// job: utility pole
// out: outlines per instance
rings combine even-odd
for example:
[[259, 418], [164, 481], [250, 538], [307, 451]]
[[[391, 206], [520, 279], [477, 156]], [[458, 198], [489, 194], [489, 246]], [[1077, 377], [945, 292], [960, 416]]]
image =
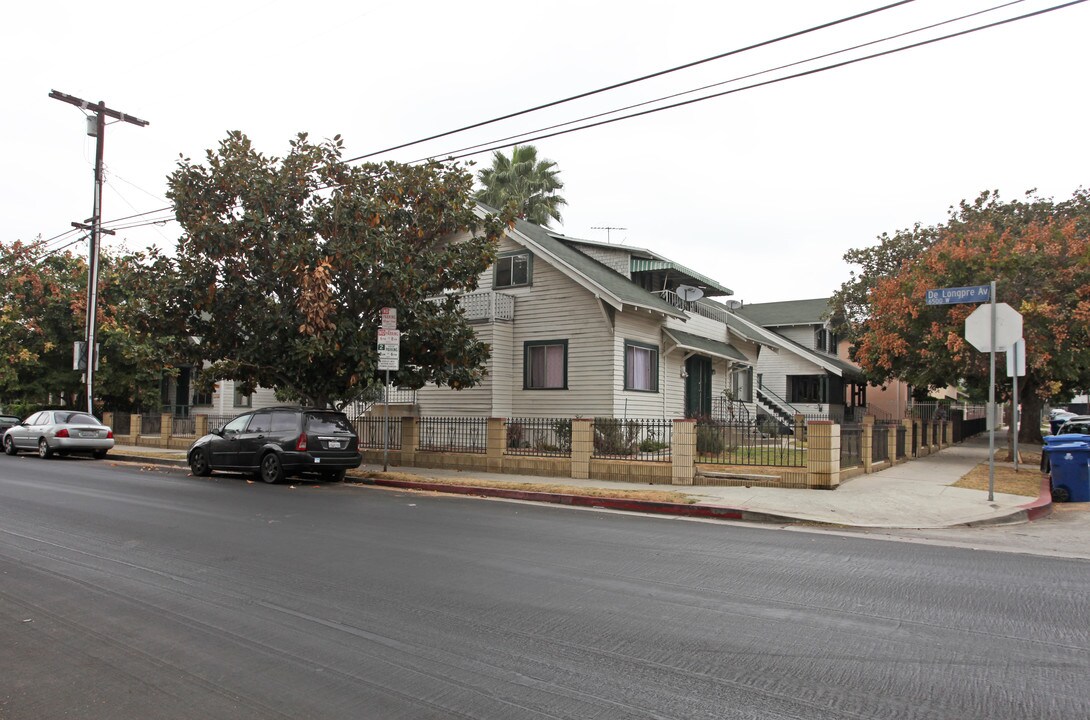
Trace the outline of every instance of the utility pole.
[[94, 188], [93, 213], [88, 225], [73, 222], [73, 226], [90, 231], [88, 263], [88, 280], [86, 326], [86, 352], [85, 371], [88, 413], [93, 414], [96, 331], [100, 235], [115, 232], [102, 230], [102, 197], [105, 118], [109, 117], [143, 127], [149, 125], [148, 121], [108, 108], [103, 101], [93, 103], [53, 90], [48, 96], [94, 113], [94, 118], [88, 117], [88, 135], [96, 136], [96, 159], [94, 171], [95, 184]]

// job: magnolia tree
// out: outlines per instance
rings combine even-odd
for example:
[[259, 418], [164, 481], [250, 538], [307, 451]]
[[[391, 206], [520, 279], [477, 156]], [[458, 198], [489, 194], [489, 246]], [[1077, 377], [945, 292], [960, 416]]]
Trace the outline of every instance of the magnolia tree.
[[415, 166], [394, 163], [349, 165], [343, 162], [341, 137], [315, 144], [299, 134], [283, 159], [260, 154], [244, 134], [233, 132], [199, 164], [183, 158], [169, 178], [169, 194], [184, 232], [177, 247], [177, 276], [171, 308], [194, 341], [185, 350], [190, 361], [205, 368], [197, 385], [207, 388], [217, 379], [234, 379], [244, 393], [260, 386], [275, 388], [281, 398], [319, 406], [342, 405], [367, 395], [381, 377], [377, 367], [376, 334], [381, 308], [395, 307], [402, 333], [399, 370], [392, 377], [400, 387], [418, 388], [428, 382], [463, 389], [481, 382], [489, 348], [479, 341], [457, 306], [456, 294], [477, 288], [478, 276], [494, 262], [497, 241], [510, 219], [478, 215], [472, 197], [472, 177], [458, 165], [433, 162]]
[[[1025, 201], [1002, 202], [997, 193], [985, 192], [974, 203], [961, 202], [944, 225], [917, 227], [881, 237], [878, 246], [849, 251], [844, 258], [862, 269], [833, 296], [833, 315], [844, 319], [842, 330], [853, 343], [852, 357], [861, 365], [872, 383], [880, 384], [897, 377], [920, 389], [960, 383], [984, 393], [989, 379], [988, 355], [975, 350], [964, 338], [964, 321], [976, 305], [925, 305], [927, 289], [979, 285], [996, 280], [998, 300], [1009, 304], [1023, 316], [1027, 372], [1018, 385], [1025, 418], [1019, 434], [1022, 441], [1041, 442], [1039, 415], [1045, 399], [1067, 396], [1090, 385], [1090, 197], [1081, 189], [1070, 199], [1059, 203], [1030, 194]], [[1009, 397], [1009, 383], [998, 382], [997, 396]]]

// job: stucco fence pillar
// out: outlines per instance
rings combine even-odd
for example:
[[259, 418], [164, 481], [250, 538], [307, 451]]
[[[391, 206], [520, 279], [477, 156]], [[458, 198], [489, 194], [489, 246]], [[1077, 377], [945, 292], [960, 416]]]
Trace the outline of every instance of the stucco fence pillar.
[[809, 487], [819, 489], [834, 489], [840, 485], [840, 458], [841, 442], [840, 425], [829, 421], [812, 421], [807, 424], [807, 470]]
[[862, 428], [861, 441], [861, 456], [864, 473], [868, 474], [873, 472], [873, 442], [874, 420], [873, 416], [868, 415], [864, 417], [861, 424]]
[[414, 416], [403, 416], [401, 419], [401, 452], [400, 457], [402, 466], [413, 466], [415, 461], [415, 454], [418, 446], [419, 438], [419, 427]]
[[504, 454], [506, 446], [506, 439], [505, 418], [488, 418], [486, 428], [486, 453], [487, 471], [491, 473], [502, 473], [504, 469]]
[[572, 419], [571, 475], [572, 479], [590, 479], [590, 463], [593, 450], [593, 421], [589, 419]]
[[890, 467], [902, 461], [897, 458], [896, 448], [897, 450], [897, 442], [898, 426], [886, 422], [887, 434], [887, 454], [888, 464]]
[[697, 450], [696, 433], [696, 421], [691, 419], [674, 419], [673, 424], [671, 442], [671, 458], [672, 474], [671, 481], [673, 485], [693, 485], [695, 476], [695, 462]]

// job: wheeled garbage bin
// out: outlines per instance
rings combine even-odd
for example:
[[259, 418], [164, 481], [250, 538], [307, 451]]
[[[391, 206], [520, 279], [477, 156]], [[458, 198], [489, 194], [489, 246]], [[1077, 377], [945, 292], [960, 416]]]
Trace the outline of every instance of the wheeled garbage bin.
[[1058, 443], [1045, 446], [1045, 451], [1050, 456], [1052, 497], [1055, 502], [1090, 502], [1090, 443], [1078, 442], [1074, 443]]
[[1043, 437], [1044, 445], [1041, 457], [1040, 468], [1041, 472], [1046, 473], [1050, 471], [1049, 454], [1046, 449], [1052, 445], [1084, 442], [1090, 445], [1090, 434], [1069, 433], [1061, 435], [1047, 435]]

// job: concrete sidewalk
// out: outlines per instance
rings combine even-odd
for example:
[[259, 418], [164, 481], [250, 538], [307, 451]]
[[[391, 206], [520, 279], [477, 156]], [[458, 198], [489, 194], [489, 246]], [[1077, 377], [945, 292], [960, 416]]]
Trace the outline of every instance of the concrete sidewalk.
[[[978, 437], [922, 458], [846, 481], [835, 491], [800, 489], [658, 485], [392, 466], [390, 475], [384, 475], [380, 465], [365, 465], [349, 474], [349, 479], [374, 485], [658, 513], [671, 515], [751, 520], [782, 523], [808, 523], [877, 528], [935, 528], [1030, 520], [1047, 514], [1052, 509], [1046, 483], [1039, 499], [996, 493], [994, 501], [987, 501], [987, 492], [950, 487], [965, 474], [988, 459], [987, 437]], [[185, 466], [185, 451], [117, 445], [110, 455], [112, 459]], [[586, 488], [655, 491], [676, 495], [676, 502], [653, 502], [593, 496], [581, 492]], [[485, 488], [487, 482], [509, 483], [520, 489]], [[534, 491], [540, 485], [554, 486], [549, 493]]]

